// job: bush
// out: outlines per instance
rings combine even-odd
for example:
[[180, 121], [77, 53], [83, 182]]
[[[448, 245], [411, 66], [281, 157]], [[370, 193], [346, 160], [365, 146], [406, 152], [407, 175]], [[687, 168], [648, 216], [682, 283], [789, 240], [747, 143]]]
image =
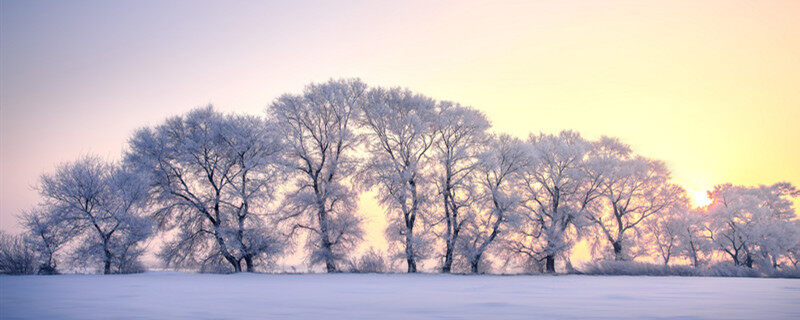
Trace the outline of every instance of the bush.
[[757, 270], [752, 268], [741, 266], [736, 266], [732, 264], [726, 263], [720, 263], [710, 267], [709, 269], [705, 270], [706, 276], [719, 277], [759, 277], [763, 275]]
[[800, 278], [800, 268], [789, 268], [791, 269], [774, 270], [768, 273], [767, 274], [768, 277], [775, 278]]
[[39, 265], [37, 254], [30, 245], [30, 242], [26, 241], [22, 236], [9, 235], [4, 233], [0, 233], [0, 273], [5, 274], [12, 274], [16, 275], [27, 274], [36, 274]]
[[56, 268], [46, 263], [42, 263], [39, 268], [37, 274], [42, 275], [55, 275], [59, 274], [59, 273]]
[[763, 273], [755, 269], [742, 266], [738, 266], [728, 263], [722, 263], [714, 265], [709, 268], [697, 268], [682, 265], [678, 266], [666, 266], [658, 264], [628, 261], [598, 261], [583, 266], [580, 273], [592, 275], [619, 275], [642, 276], [698, 276], [721, 277], [771, 277], [800, 278], [800, 271], [796, 270], [785, 270]]
[[388, 271], [386, 260], [383, 254], [378, 252], [371, 248], [369, 251], [357, 259], [351, 262], [351, 271], [357, 273], [384, 273]]
[[116, 273], [123, 274], [143, 273], [147, 271], [147, 269], [142, 262], [137, 259], [127, 261], [119, 266]]
[[661, 264], [657, 264], [629, 261], [599, 261], [585, 265], [581, 268], [583, 274], [598, 275], [620, 275], [643, 276], [703, 276], [703, 270], [690, 267], [691, 266], [666, 266]]

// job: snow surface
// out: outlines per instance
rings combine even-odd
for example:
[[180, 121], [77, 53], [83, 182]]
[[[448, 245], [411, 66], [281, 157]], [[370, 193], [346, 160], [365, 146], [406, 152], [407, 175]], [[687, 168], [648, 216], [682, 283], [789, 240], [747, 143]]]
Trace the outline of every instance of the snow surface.
[[219, 275], [166, 272], [149, 272], [144, 274], [126, 275], [0, 276], [0, 318], [5, 319], [230, 319], [494, 319], [573, 318], [592, 319], [619, 318], [742, 319], [800, 319], [800, 280], [792, 279], [590, 276], [473, 276], [430, 274], [310, 274], [288, 275], [252, 274]]

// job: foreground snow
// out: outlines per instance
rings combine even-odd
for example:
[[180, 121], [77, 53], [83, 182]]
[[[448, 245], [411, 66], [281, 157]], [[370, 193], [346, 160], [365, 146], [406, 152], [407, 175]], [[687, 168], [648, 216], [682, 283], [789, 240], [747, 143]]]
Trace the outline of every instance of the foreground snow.
[[800, 319], [800, 280], [787, 279], [575, 276], [495, 276], [349, 274], [266, 275], [262, 274], [211, 275], [166, 272], [152, 272], [135, 275], [0, 276], [0, 319], [100, 319], [117, 318], [206, 319], [372, 319], [431, 318], [443, 319], [462, 318], [484, 319], [579, 318], [613, 318]]

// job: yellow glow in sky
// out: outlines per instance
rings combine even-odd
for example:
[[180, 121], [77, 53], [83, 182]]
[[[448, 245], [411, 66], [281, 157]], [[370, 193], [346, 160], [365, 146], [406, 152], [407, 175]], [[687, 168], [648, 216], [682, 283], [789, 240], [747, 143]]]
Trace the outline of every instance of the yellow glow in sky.
[[[800, 1], [491, 1], [395, 2], [368, 1], [345, 4], [320, 2], [254, 3], [130, 3], [30, 2], [4, 3], [1, 20], [0, 142], [0, 229], [16, 230], [15, 214], [38, 200], [31, 187], [41, 173], [52, 169], [55, 164], [91, 152], [116, 160], [133, 130], [210, 102], [222, 110], [262, 114], [265, 106], [281, 93], [299, 91], [307, 82], [354, 76], [374, 85], [405, 86], [438, 99], [453, 100], [485, 111], [495, 130], [525, 137], [532, 132], [574, 129], [593, 139], [603, 135], [618, 136], [642, 155], [667, 161], [675, 181], [687, 189], [697, 205], [704, 204], [704, 192], [721, 183], [753, 185], [787, 181], [800, 185], [800, 129], [796, 126], [800, 115]], [[367, 200], [361, 210], [371, 221], [368, 240], [382, 239], [383, 211]]]

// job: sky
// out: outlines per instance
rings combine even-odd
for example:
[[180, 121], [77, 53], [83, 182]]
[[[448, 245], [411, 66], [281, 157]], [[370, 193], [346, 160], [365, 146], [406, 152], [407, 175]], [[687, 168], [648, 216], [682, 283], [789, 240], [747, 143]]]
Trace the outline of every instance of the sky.
[[[57, 164], [90, 153], [118, 161], [133, 130], [212, 102], [221, 111], [260, 114], [281, 93], [301, 91], [305, 84], [340, 77], [359, 77], [370, 85], [403, 86], [435, 98], [470, 105], [485, 112], [496, 131], [525, 137], [530, 133], [575, 129], [591, 139], [606, 135], [620, 137], [642, 155], [666, 161], [675, 179], [701, 204], [704, 192], [721, 183], [752, 185], [788, 181], [800, 186], [800, 19], [800, 1], [348, 1], [216, 2], [196, 1], [1, 1], [0, 6], [0, 230], [19, 232], [15, 215], [38, 202], [34, 186], [42, 173], [52, 171]], [[362, 212], [369, 220], [367, 241], [382, 242], [383, 212], [368, 195], [362, 198]]]

